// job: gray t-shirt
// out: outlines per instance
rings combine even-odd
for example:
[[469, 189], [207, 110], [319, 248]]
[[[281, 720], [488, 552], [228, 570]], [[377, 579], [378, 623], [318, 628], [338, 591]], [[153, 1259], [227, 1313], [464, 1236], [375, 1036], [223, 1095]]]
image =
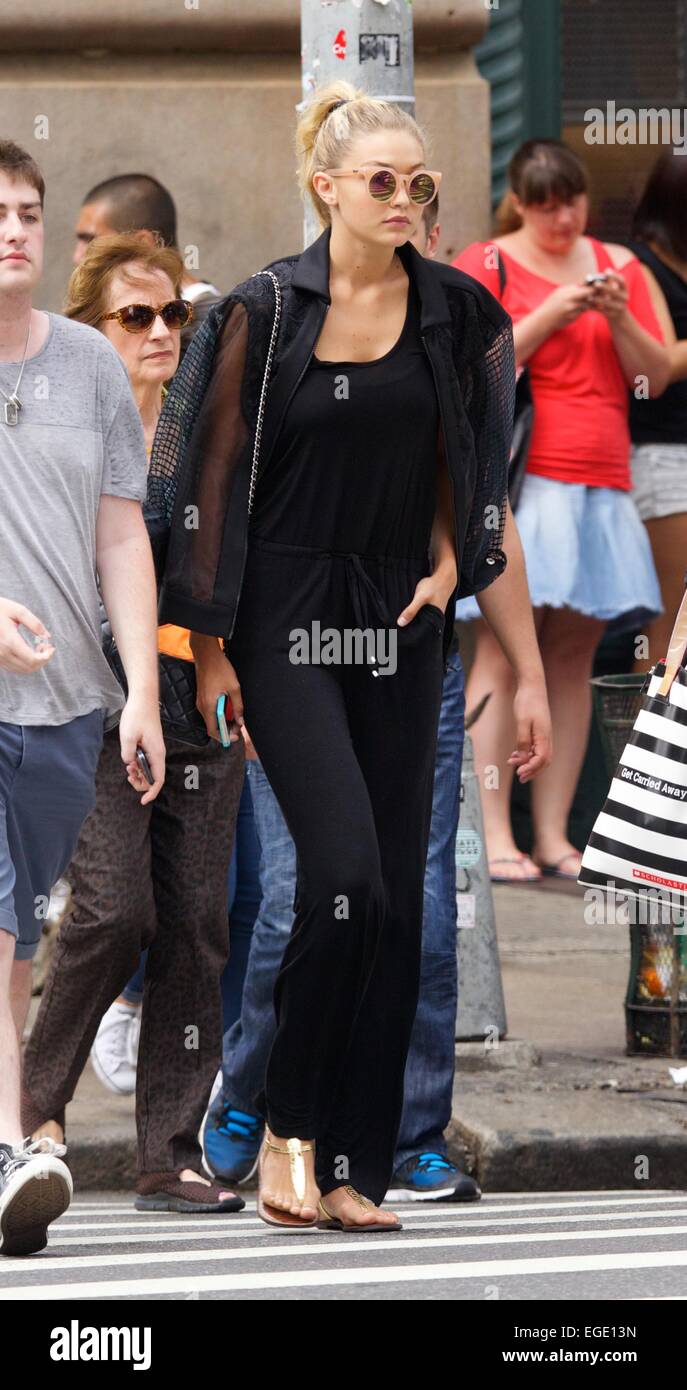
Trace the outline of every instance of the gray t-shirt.
[[[102, 652], [96, 572], [96, 521], [101, 493], [143, 501], [147, 486], [147, 463], [142, 426], [123, 363], [109, 341], [95, 328], [49, 313], [49, 333], [42, 350], [27, 359], [19, 392], [22, 408], [15, 428], [4, 423], [4, 397], [0, 395], [0, 596], [23, 603], [47, 626], [56, 650], [47, 665], [34, 673], [18, 674], [0, 668], [0, 721], [27, 725], [59, 725], [99, 707], [106, 709], [106, 720], [122, 708], [125, 697]], [[10, 396], [18, 379], [19, 363], [0, 362], [0, 387]]]

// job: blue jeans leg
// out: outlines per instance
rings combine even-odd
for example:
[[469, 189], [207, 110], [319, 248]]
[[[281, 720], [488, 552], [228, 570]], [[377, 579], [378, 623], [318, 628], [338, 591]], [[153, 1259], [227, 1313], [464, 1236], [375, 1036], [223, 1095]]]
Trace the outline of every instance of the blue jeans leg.
[[253, 928], [239, 1015], [224, 1036], [223, 1063], [223, 1101], [250, 1114], [256, 1114], [254, 1097], [262, 1090], [267, 1060], [276, 1028], [273, 994], [275, 981], [294, 920], [294, 896], [296, 880], [296, 858], [295, 847], [274, 794], [260, 762], [251, 760], [246, 762], [246, 773], [252, 799], [255, 831], [259, 845], [259, 880], [262, 896]]
[[455, 1027], [457, 1007], [457, 929], [455, 843], [459, 817], [461, 770], [464, 736], [464, 676], [459, 654], [450, 654], [444, 680], [438, 735], [429, 846], [424, 885], [423, 921], [420, 992], [404, 1079], [404, 1102], [395, 1158], [395, 1168], [422, 1151], [448, 1152], [443, 1132], [451, 1119], [455, 1056]]
[[148, 953], [146, 948], [140, 955], [137, 970], [127, 983], [122, 992], [122, 997], [130, 1004], [138, 1005], [142, 1003], [145, 983], [145, 970]]
[[250, 783], [246, 772], [237, 818], [232, 858], [229, 871], [228, 898], [230, 955], [221, 980], [223, 1007], [223, 1031], [225, 1035], [240, 1016], [242, 997], [254, 926], [260, 906], [261, 896], [259, 869], [260, 844], [256, 832]]

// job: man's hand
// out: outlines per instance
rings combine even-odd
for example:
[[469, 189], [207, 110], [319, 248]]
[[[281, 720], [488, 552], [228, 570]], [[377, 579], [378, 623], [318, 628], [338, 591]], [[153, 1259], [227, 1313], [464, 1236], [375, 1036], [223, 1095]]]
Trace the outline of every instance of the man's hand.
[[552, 752], [551, 720], [545, 686], [542, 681], [524, 682], [518, 684], [513, 706], [516, 725], [516, 737], [517, 747], [507, 760], [514, 769], [521, 783], [527, 782], [551, 762]]
[[[122, 713], [119, 729], [122, 761], [126, 764], [127, 779], [134, 790], [146, 793], [141, 798], [141, 805], [145, 805], [156, 798], [164, 782], [165, 776], [165, 746], [161, 725], [157, 698], [138, 698], [134, 696], [128, 699]], [[147, 756], [154, 779], [152, 786], [144, 776], [136, 758], [136, 748], [140, 745]]]
[[[55, 649], [48, 632], [44, 625], [31, 611], [21, 604], [8, 599], [0, 598], [0, 668], [22, 674], [30, 674], [44, 666], [53, 656]], [[21, 624], [41, 640], [33, 649], [20, 634], [18, 629]]]

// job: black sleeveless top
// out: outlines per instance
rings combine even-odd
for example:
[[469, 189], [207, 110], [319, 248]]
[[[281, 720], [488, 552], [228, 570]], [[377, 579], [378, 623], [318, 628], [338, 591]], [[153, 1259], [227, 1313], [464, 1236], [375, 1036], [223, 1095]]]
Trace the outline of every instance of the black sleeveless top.
[[[630, 429], [634, 444], [659, 443], [687, 445], [687, 379], [671, 384], [661, 396], [654, 399], [637, 400], [631, 391], [630, 395]], [[654, 274], [665, 296], [678, 339], [687, 339], [687, 283], [642, 241], [627, 243], [631, 250]]]
[[369, 362], [328, 362], [312, 357], [284, 419], [277, 444], [265, 472], [258, 476], [250, 530], [257, 535], [284, 543], [363, 554], [409, 558], [427, 553], [437, 502], [436, 474], [439, 413], [431, 366], [421, 340], [418, 294], [410, 280], [405, 325], [395, 345], [382, 357]]

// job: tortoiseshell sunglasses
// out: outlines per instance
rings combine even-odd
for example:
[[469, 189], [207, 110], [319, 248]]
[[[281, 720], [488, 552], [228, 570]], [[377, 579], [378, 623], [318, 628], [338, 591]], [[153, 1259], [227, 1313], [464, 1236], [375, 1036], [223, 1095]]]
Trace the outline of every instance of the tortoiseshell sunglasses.
[[193, 319], [193, 307], [192, 302], [179, 298], [167, 302], [158, 308], [143, 304], [131, 304], [102, 316], [106, 320], [117, 320], [123, 329], [130, 333], [140, 333], [149, 330], [158, 314], [168, 329], [179, 330], [188, 324]]

